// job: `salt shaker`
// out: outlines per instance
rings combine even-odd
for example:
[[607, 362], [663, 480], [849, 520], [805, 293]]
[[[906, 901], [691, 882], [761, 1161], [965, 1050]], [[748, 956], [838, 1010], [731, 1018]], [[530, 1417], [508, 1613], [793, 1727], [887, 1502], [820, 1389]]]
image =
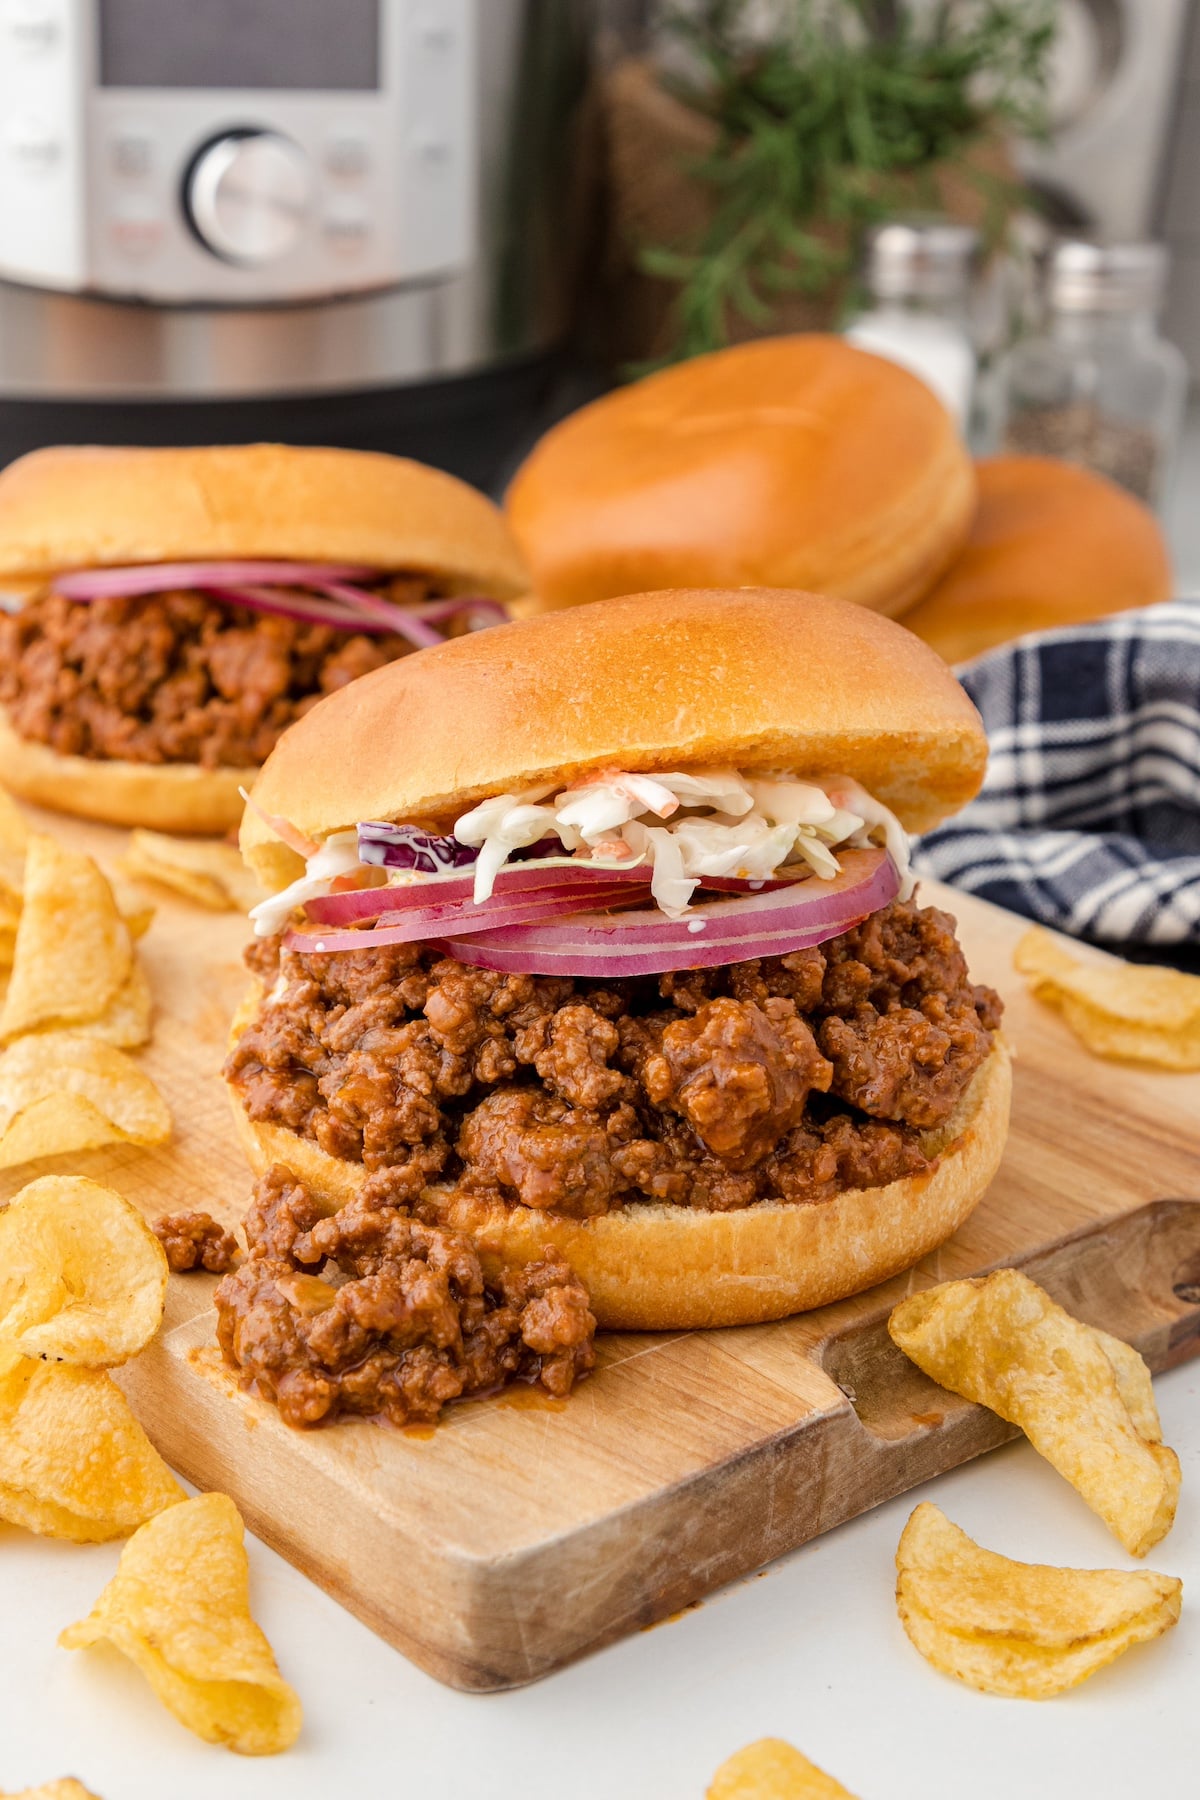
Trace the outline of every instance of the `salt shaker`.
[[964, 432], [969, 420], [976, 368], [971, 329], [972, 288], [980, 252], [980, 235], [972, 228], [939, 219], [914, 218], [893, 221], [872, 228], [865, 241], [861, 280], [865, 293], [862, 305], [844, 329], [847, 340], [907, 368], [932, 387]]
[[1051, 252], [1046, 273], [1046, 319], [1039, 333], [1016, 346], [1007, 360], [1002, 380], [1002, 446], [1006, 451], [1057, 456], [1104, 473], [1147, 503], [1160, 505], [1182, 422], [1188, 379], [1183, 355], [1159, 334], [1157, 322], [1169, 264], [1165, 247], [1151, 243], [1103, 245], [1084, 241], [1064, 241]]

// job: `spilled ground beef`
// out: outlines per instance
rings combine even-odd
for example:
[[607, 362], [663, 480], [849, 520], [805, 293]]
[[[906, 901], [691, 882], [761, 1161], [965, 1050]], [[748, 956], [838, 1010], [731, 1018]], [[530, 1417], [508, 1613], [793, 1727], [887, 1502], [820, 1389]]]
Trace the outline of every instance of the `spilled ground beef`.
[[228, 1059], [227, 1072], [252, 1120], [288, 1127], [341, 1158], [387, 1174], [390, 1193], [429, 1220], [437, 1215], [426, 1184], [442, 1180], [506, 1202], [583, 1218], [646, 1200], [728, 1211], [765, 1199], [805, 1205], [827, 1200], [843, 1188], [880, 1185], [929, 1167], [921, 1134], [944, 1123], [989, 1051], [1001, 1004], [992, 990], [971, 985], [952, 919], [935, 909], [896, 902], [822, 947], [774, 959], [618, 982], [502, 975], [455, 962], [422, 945], [320, 955], [287, 952], [276, 939], [253, 945], [248, 957], [269, 993]]
[[[18, 734], [65, 754], [157, 764], [196, 763], [206, 766], [254, 767], [264, 762], [283, 730], [320, 698], [411, 650], [407, 639], [393, 634], [367, 635], [256, 613], [187, 589], [157, 595], [78, 602], [50, 595], [33, 600], [17, 613], [0, 615], [0, 697]], [[395, 576], [375, 585], [383, 597], [412, 605], [438, 596], [437, 586], [422, 576]]]
[[312, 1427], [342, 1413], [382, 1416], [394, 1424], [433, 1421], [448, 1401], [494, 1389], [514, 1378], [538, 1383], [552, 1395], [563, 1395], [594, 1363], [594, 1320], [585, 1290], [565, 1264], [551, 1258], [502, 1272], [487, 1283], [472, 1241], [466, 1234], [422, 1223], [406, 1213], [407, 1184], [386, 1170], [371, 1176], [358, 1196], [331, 1217], [323, 1217], [289, 1169], [277, 1164], [259, 1181], [245, 1224], [250, 1257], [215, 1289], [219, 1341], [226, 1360], [260, 1393], [275, 1400], [287, 1424]]
[[161, 1215], [153, 1220], [152, 1229], [162, 1244], [172, 1273], [184, 1273], [199, 1269], [216, 1274], [223, 1274], [233, 1267], [238, 1251], [237, 1239], [207, 1212], [189, 1210]]

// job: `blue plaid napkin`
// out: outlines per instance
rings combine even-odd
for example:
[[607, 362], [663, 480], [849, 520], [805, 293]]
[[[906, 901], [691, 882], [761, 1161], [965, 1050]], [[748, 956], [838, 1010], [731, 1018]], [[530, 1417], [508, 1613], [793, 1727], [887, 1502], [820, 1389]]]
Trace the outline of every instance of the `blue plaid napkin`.
[[914, 862], [922, 872], [1076, 936], [1123, 947], [1200, 946], [1200, 600], [1171, 602], [1086, 625], [1034, 635], [977, 659], [960, 674], [986, 725], [992, 754], [981, 795], [952, 821], [921, 839]]

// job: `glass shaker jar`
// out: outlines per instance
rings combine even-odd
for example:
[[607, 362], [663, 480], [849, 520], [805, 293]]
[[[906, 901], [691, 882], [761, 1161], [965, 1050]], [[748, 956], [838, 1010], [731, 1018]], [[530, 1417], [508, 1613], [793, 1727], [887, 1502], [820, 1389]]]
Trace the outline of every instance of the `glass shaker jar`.
[[969, 421], [976, 368], [971, 326], [973, 286], [980, 256], [980, 236], [973, 228], [936, 218], [912, 217], [874, 226], [865, 237], [860, 279], [863, 292], [860, 305], [843, 330], [848, 341], [905, 367], [932, 387], [964, 432]]
[[1187, 390], [1187, 369], [1181, 353], [1158, 334], [1157, 323], [1169, 264], [1165, 247], [1151, 243], [1108, 245], [1068, 240], [1051, 252], [1046, 277], [1046, 318], [1039, 334], [1017, 345], [1007, 361], [1004, 378], [1002, 448], [1007, 451], [1060, 457], [1104, 473], [1151, 506], [1160, 504], [1179, 433]]

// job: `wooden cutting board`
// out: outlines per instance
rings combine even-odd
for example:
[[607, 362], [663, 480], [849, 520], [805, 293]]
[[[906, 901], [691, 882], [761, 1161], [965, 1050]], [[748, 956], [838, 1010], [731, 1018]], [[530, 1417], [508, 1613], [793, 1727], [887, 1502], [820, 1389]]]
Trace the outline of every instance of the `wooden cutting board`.
[[[974, 974], [1004, 991], [1017, 1062], [1012, 1134], [999, 1178], [965, 1229], [912, 1273], [856, 1298], [780, 1324], [710, 1333], [611, 1336], [601, 1341], [598, 1372], [563, 1403], [521, 1393], [452, 1407], [437, 1430], [407, 1433], [356, 1420], [307, 1434], [286, 1429], [271, 1406], [241, 1394], [215, 1354], [210, 1277], [173, 1277], [163, 1333], [121, 1377], [159, 1449], [191, 1481], [232, 1494], [253, 1529], [384, 1637], [442, 1681], [481, 1691], [531, 1682], [594, 1647], [656, 1621], [833, 1526], [1004, 1441], [1013, 1432], [987, 1412], [935, 1387], [892, 1347], [884, 1329], [888, 1308], [911, 1288], [1013, 1262], [1026, 1268], [1075, 1313], [1135, 1343], [1158, 1369], [1200, 1348], [1200, 1077], [1141, 1072], [1089, 1058], [1054, 1014], [1030, 1001], [1010, 959], [1025, 923], [992, 907], [926, 886], [925, 894], [955, 911]], [[36, 1174], [67, 1167], [113, 1184], [148, 1212], [201, 1206], [234, 1223], [250, 1191], [218, 1073], [230, 1014], [241, 990], [244, 922], [166, 900], [142, 948], [161, 1011], [146, 1061], [177, 1118], [174, 1141], [158, 1150], [115, 1149], [3, 1173], [0, 1200]], [[112, 867], [124, 834], [48, 822]]]

